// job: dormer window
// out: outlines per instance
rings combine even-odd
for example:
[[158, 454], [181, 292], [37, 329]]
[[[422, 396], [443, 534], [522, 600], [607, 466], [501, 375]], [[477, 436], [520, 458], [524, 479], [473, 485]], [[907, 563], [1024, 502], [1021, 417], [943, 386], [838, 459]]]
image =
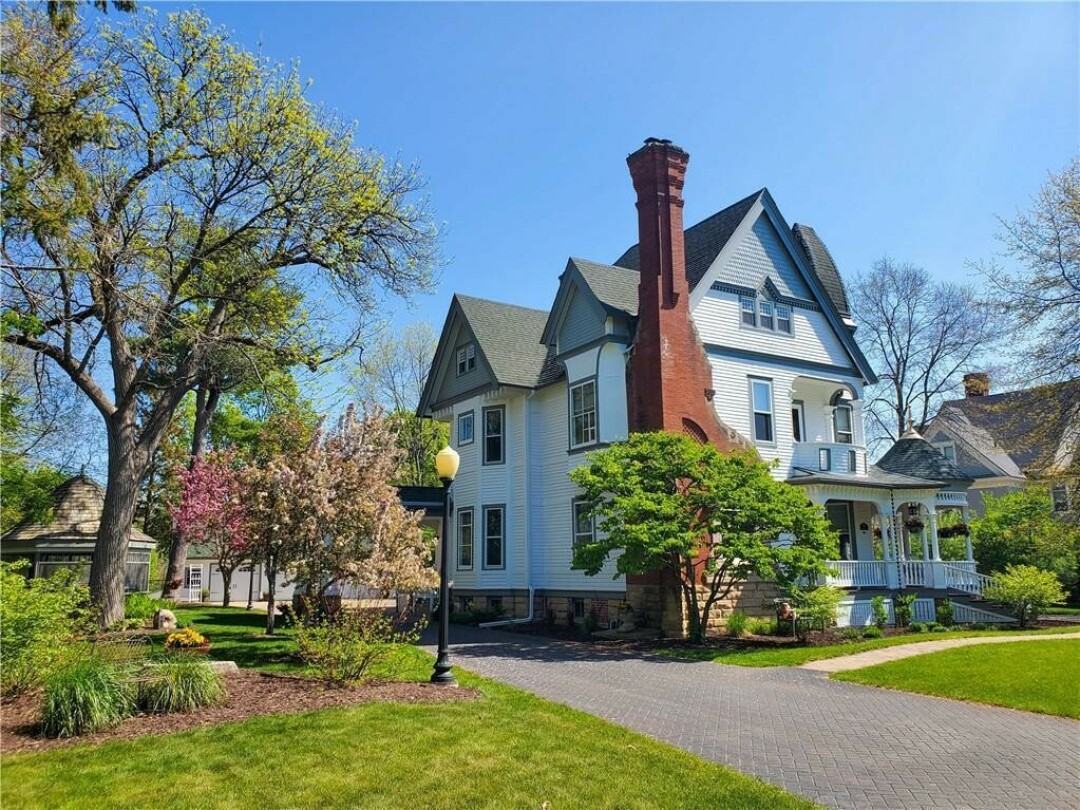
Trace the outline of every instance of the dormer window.
[[773, 303], [768, 301], [761, 301], [759, 305], [760, 319], [760, 326], [764, 329], [775, 330]]
[[461, 376], [475, 369], [476, 364], [475, 347], [473, 342], [459, 348], [457, 352], [457, 375]]
[[746, 298], [740, 298], [741, 316], [743, 325], [753, 327], [757, 327], [756, 302], [754, 299]]
[[790, 306], [782, 304], [776, 304], [776, 317], [777, 331], [788, 334], [792, 334], [792, 314]]

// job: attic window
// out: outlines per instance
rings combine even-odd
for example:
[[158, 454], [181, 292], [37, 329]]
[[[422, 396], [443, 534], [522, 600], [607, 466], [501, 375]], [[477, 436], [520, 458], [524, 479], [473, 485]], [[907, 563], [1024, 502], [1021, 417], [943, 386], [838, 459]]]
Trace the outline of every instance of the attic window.
[[792, 334], [792, 325], [791, 310], [790, 306], [782, 304], [776, 304], [776, 318], [777, 330], [788, 334]]
[[756, 304], [755, 299], [745, 298], [740, 298], [741, 316], [742, 324], [748, 326], [753, 327], [757, 327]]
[[951, 463], [956, 463], [955, 445], [951, 442], [946, 443], [935, 443], [934, 446], [941, 454], [945, 459]]
[[476, 364], [475, 349], [474, 344], [470, 343], [458, 349], [457, 354], [457, 375], [461, 376], [475, 369]]

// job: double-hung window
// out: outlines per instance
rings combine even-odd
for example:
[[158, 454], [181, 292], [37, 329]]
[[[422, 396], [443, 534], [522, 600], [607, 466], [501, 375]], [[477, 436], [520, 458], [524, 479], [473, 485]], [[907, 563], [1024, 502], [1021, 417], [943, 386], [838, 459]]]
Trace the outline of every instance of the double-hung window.
[[596, 384], [594, 380], [590, 380], [570, 387], [570, 440], [571, 448], [575, 448], [595, 444], [597, 440]]
[[469, 411], [459, 415], [457, 419], [457, 434], [458, 446], [462, 446], [472, 444], [474, 440], [474, 411]]
[[792, 334], [792, 311], [790, 306], [783, 304], [776, 304], [776, 327], [778, 331], [788, 334]]
[[589, 514], [585, 502], [575, 500], [572, 504], [573, 538], [573, 547], [595, 541], [595, 522], [593, 516]]
[[457, 375], [461, 376], [475, 369], [476, 363], [475, 346], [473, 342], [461, 347], [457, 351]]
[[467, 570], [473, 568], [474, 526], [473, 509], [459, 509], [457, 515], [458, 534], [457, 541], [457, 568]]
[[757, 327], [757, 311], [755, 299], [742, 297], [740, 299], [741, 321], [744, 326]]
[[505, 406], [497, 406], [483, 409], [484, 435], [484, 464], [502, 464], [505, 459]]
[[483, 568], [503, 568], [505, 564], [504, 555], [505, 510], [503, 506], [484, 506], [483, 510], [484, 526], [484, 553]]
[[951, 463], [955, 463], [956, 458], [955, 449], [955, 445], [950, 442], [948, 443], [944, 443], [934, 444], [934, 446], [941, 454], [945, 459]]
[[774, 319], [774, 310], [772, 302], [768, 301], [761, 301], [759, 305], [760, 319], [760, 326], [765, 329], [774, 330], [775, 326]]
[[775, 441], [774, 433], [773, 400], [772, 384], [770, 380], [751, 379], [751, 399], [753, 418], [754, 438], [756, 442], [765, 443], [771, 443]]
[[834, 433], [834, 441], [838, 443], [849, 444], [853, 444], [852, 410], [850, 406], [836, 406], [833, 411]]

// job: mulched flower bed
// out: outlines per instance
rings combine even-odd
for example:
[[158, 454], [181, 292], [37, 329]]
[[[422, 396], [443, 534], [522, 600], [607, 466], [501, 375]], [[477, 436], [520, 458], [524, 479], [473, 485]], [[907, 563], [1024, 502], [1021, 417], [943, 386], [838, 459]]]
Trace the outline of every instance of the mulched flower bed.
[[44, 750], [84, 743], [99, 743], [111, 740], [170, 733], [244, 720], [258, 715], [303, 713], [319, 709], [375, 702], [434, 703], [476, 699], [481, 693], [477, 690], [463, 687], [451, 688], [416, 682], [392, 682], [336, 687], [308, 678], [260, 673], [248, 670], [241, 670], [223, 676], [226, 698], [221, 704], [185, 714], [141, 714], [130, 717], [114, 728], [92, 735], [63, 739], [37, 737], [36, 727], [40, 716], [41, 692], [28, 693], [0, 704], [0, 749], [6, 754], [22, 751]]

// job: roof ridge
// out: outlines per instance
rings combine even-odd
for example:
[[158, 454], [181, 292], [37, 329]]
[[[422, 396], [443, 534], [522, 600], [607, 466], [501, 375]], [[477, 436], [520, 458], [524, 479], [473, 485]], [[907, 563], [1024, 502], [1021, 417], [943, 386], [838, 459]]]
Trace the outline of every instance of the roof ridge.
[[453, 293], [460, 300], [464, 300], [496, 305], [503, 307], [519, 309], [536, 313], [547, 314], [548, 310], [512, 303], [460, 293]]

